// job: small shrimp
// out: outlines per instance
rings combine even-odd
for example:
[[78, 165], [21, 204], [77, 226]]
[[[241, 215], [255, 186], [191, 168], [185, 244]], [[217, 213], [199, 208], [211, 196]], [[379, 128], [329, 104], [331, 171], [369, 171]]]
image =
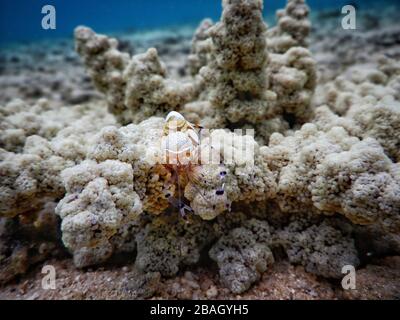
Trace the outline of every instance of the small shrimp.
[[[190, 181], [202, 197], [208, 202], [196, 186], [196, 180], [191, 173], [193, 171], [193, 167], [201, 165], [198, 158], [200, 143], [200, 132], [202, 127], [191, 123], [184, 118], [180, 113], [173, 111], [166, 116], [161, 146], [164, 153], [165, 167], [172, 172], [172, 178], [177, 187], [177, 198], [167, 192], [165, 196], [170, 204], [174, 207], [178, 209], [182, 217], [185, 218], [187, 213], [194, 213], [193, 209], [183, 201], [181, 183], [181, 181], [187, 182]], [[225, 178], [227, 173], [224, 169], [219, 174], [221, 181], [221, 187], [216, 190], [216, 195], [220, 196], [224, 194], [225, 190]]]

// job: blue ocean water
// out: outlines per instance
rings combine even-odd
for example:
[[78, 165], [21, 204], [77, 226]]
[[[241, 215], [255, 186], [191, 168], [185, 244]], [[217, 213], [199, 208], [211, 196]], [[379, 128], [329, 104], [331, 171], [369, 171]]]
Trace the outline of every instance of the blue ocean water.
[[[106, 0], [0, 0], [0, 43], [16, 42], [58, 37], [70, 37], [74, 28], [78, 25], [86, 25], [92, 27], [98, 32], [113, 32], [130, 31], [190, 24], [197, 25], [204, 17], [209, 17], [215, 20], [219, 18], [221, 13], [221, 0], [120, 0], [116, 1]], [[389, 2], [399, 2], [399, 0], [385, 0], [381, 1], [371, 0], [360, 0], [356, 1], [344, 0], [309, 0], [308, 3], [314, 11], [326, 8], [336, 8], [340, 11], [341, 7], [346, 4], [355, 4], [361, 8]], [[41, 11], [42, 7], [48, 4], [55, 6], [56, 10], [56, 30], [43, 30], [41, 26], [42, 15]], [[270, 15], [285, 5], [286, 0], [264, 0], [265, 16]]]

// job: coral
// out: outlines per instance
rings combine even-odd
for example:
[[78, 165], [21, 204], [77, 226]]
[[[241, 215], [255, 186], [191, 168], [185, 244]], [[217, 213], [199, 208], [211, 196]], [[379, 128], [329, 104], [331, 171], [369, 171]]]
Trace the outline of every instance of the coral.
[[360, 103], [373, 97], [377, 100], [380, 100], [386, 96], [391, 96], [395, 97], [399, 94], [391, 85], [395, 85], [399, 78], [399, 73], [398, 68], [389, 60], [381, 60], [381, 66], [371, 65], [358, 65], [348, 68], [347, 71], [323, 85], [318, 87], [315, 97], [314, 104], [318, 106], [326, 104], [336, 113], [340, 115], [345, 115], [352, 106]]
[[[132, 177], [131, 182], [133, 189], [139, 196], [143, 206], [143, 210], [156, 214], [163, 212], [169, 205], [168, 201], [165, 196], [165, 192], [169, 190], [173, 195], [174, 191], [174, 186], [170, 183], [171, 177], [171, 173], [160, 164], [162, 158], [161, 141], [164, 119], [153, 117], [136, 125], [132, 124], [118, 129], [117, 127], [104, 127], [100, 132], [95, 143], [93, 144], [89, 153], [88, 158], [94, 160], [99, 163], [109, 160], [115, 160], [128, 165], [132, 168]], [[146, 135], [142, 134], [146, 131]]]
[[[349, 67], [350, 56], [335, 61], [338, 70], [329, 72], [320, 67], [317, 87], [317, 64], [306, 45], [311, 26], [308, 18], [309, 10], [304, 0], [288, 0], [286, 7], [277, 13], [277, 26], [268, 30], [262, 18], [263, 0], [224, 0], [221, 21], [204, 20], [195, 32], [189, 57], [185, 60], [182, 55], [189, 50], [189, 38], [174, 37], [162, 40], [174, 46], [158, 46], [161, 57], [178, 54], [165, 64], [154, 47], [143, 51], [152, 42], [148, 39], [134, 49], [140, 54], [123, 53], [124, 48], [133, 51], [126, 42], [100, 35], [85, 26], [75, 29], [76, 50], [83, 60], [93, 84], [106, 100], [71, 106], [60, 103], [83, 101], [92, 96], [89, 79], [79, 78], [76, 83], [86, 83], [81, 92], [68, 80], [40, 79], [54, 88], [63, 87], [61, 98], [45, 90], [37, 91], [39, 85], [25, 83], [29, 88], [24, 95], [30, 98], [43, 94], [53, 100], [40, 99], [36, 102], [15, 100], [0, 106], [0, 283], [5, 282], [27, 271], [28, 267], [58, 252], [61, 241], [73, 256], [74, 264], [80, 268], [104, 263], [117, 253], [135, 261], [135, 271], [128, 274], [121, 288], [133, 297], [149, 297], [157, 290], [160, 276], [173, 276], [185, 267], [197, 264], [207, 253], [218, 267], [221, 282], [234, 293], [244, 293], [284, 252], [291, 263], [303, 266], [307, 272], [329, 278], [341, 278], [342, 266], [350, 264], [356, 267], [371, 255], [399, 253], [400, 209], [400, 69], [395, 50], [385, 57], [360, 60], [359, 64]], [[381, 48], [395, 43], [398, 37], [391, 28], [382, 41], [378, 40], [380, 33], [372, 33], [359, 41], [373, 40], [373, 47]], [[179, 163], [164, 162], [175, 156]], [[182, 41], [186, 41], [187, 49], [180, 48]], [[0, 97], [2, 104], [9, 94]]]
[[277, 26], [269, 30], [267, 34], [268, 38], [267, 39], [268, 49], [275, 53], [286, 53], [290, 48], [297, 47], [307, 47], [306, 39], [310, 32], [311, 28], [311, 24], [308, 19], [309, 11], [310, 11], [304, 0], [288, 0], [285, 9], [278, 10], [276, 14], [278, 21]]
[[[398, 44], [399, 42], [399, 32], [400, 28], [395, 17], [391, 24], [389, 19], [387, 25], [364, 32], [351, 33], [340, 30], [331, 33], [327, 36], [322, 35], [327, 31], [323, 27], [313, 30], [313, 34], [323, 33], [319, 37], [318, 41], [313, 41], [312, 46], [313, 52], [317, 52], [315, 56], [318, 62], [318, 66], [321, 71], [319, 82], [324, 83], [332, 80], [346, 72], [346, 69], [351, 66], [353, 70], [356, 69], [361, 70], [370, 64], [378, 62], [383, 56], [398, 59], [400, 52]], [[335, 16], [334, 25], [328, 27], [330, 31], [334, 31], [334, 26], [337, 26], [337, 21]], [[357, 18], [359, 25], [361, 18], [361, 13]], [[380, 22], [384, 21], [379, 19]]]
[[328, 130], [334, 126], [339, 125], [345, 127], [349, 133], [360, 138], [372, 137], [376, 139], [383, 147], [387, 155], [397, 162], [399, 159], [400, 142], [398, 132], [400, 128], [400, 104], [397, 87], [400, 80], [400, 68], [395, 62], [389, 59], [381, 59], [379, 66], [370, 66], [363, 68], [349, 68], [345, 74], [322, 86], [317, 90], [317, 94], [320, 98], [313, 102], [321, 107], [316, 108], [316, 117], [314, 121], [321, 129]]
[[212, 27], [213, 23], [211, 19], [204, 19], [200, 24], [196, 30], [192, 40], [191, 54], [188, 57], [188, 63], [189, 71], [192, 76], [196, 76], [202, 67], [207, 65], [209, 61], [212, 48], [212, 43], [208, 33], [209, 29]]
[[47, 201], [46, 197], [52, 197], [55, 199], [63, 196], [64, 192], [64, 187], [60, 178], [60, 172], [65, 168], [73, 165], [74, 162], [65, 159], [55, 154], [51, 149], [47, 140], [37, 136], [32, 136], [28, 138], [25, 148], [27, 153], [16, 154], [0, 150], [0, 172], [3, 177], [0, 186], [0, 216], [11, 217], [24, 213], [41, 206], [43, 201]]
[[142, 54], [135, 55], [131, 58], [128, 54], [118, 51], [118, 40], [102, 35], [98, 35], [88, 28], [79, 26], [75, 31], [76, 49], [83, 59], [96, 88], [106, 96], [110, 112], [123, 124], [136, 123], [155, 115], [162, 115], [169, 110], [179, 109], [187, 102], [191, 101], [196, 93], [196, 87], [194, 83], [183, 83], [167, 78], [167, 72], [165, 66], [159, 59], [157, 50], [153, 48]]
[[359, 105], [355, 104], [351, 107], [346, 115], [346, 117], [353, 120], [355, 129], [360, 127], [361, 137], [371, 137], [376, 139], [384, 149], [387, 155], [396, 161], [400, 161], [400, 139], [398, 133], [400, 130], [400, 101], [395, 99], [391, 96], [386, 96], [378, 101], [365, 101], [365, 103]]
[[265, 37], [266, 26], [262, 18], [262, 2], [257, 0], [251, 1], [223, 1], [223, 10], [221, 21], [217, 23], [208, 30], [213, 44], [212, 57], [209, 65], [201, 69], [200, 73], [210, 87], [209, 100], [217, 112], [224, 113], [227, 120], [235, 123], [245, 119], [254, 123], [265, 118], [265, 116], [271, 113], [277, 96], [268, 89], [267, 76], [264, 71], [268, 60]]
[[213, 106], [210, 101], [205, 100], [201, 101], [196, 101], [186, 104], [183, 111], [187, 119], [194, 123], [197, 123], [206, 128], [223, 128], [226, 121], [224, 115], [215, 108]]
[[303, 265], [306, 271], [318, 275], [329, 278], [343, 278], [342, 269], [345, 265], [351, 265], [355, 267], [359, 266], [359, 261], [354, 243], [354, 241], [351, 236], [332, 226], [326, 218], [321, 222], [309, 220], [310, 219], [298, 217], [282, 230], [278, 231], [277, 242], [283, 246], [290, 262], [294, 264], [299, 264]]
[[[64, 243], [74, 254], [76, 264], [82, 266], [106, 260], [115, 250], [120, 250], [114, 244], [114, 234], [120, 234], [117, 242], [126, 242], [125, 237], [131, 237], [130, 233], [118, 231], [136, 219], [142, 211], [155, 215], [163, 212], [171, 205], [166, 195], [175, 196], [178, 188], [172, 177], [173, 172], [163, 165], [163, 152], [161, 143], [165, 120], [153, 117], [137, 125], [132, 124], [122, 128], [104, 127], [97, 136], [97, 141], [88, 149], [88, 159], [61, 172], [67, 194], [57, 205], [57, 212], [63, 220], [62, 225]], [[250, 135], [242, 136], [222, 130], [215, 130], [201, 141], [201, 155], [218, 155], [221, 159], [231, 154], [230, 161], [223, 165], [206, 162], [191, 168], [186, 183], [181, 185], [184, 189], [184, 196], [189, 201], [194, 214], [206, 220], [212, 219], [228, 210], [232, 202], [247, 202], [260, 201], [267, 197], [274, 198], [276, 187], [274, 175], [261, 160], [258, 145]], [[221, 186], [221, 170], [225, 175], [223, 195], [217, 192]]]
[[271, 238], [268, 222], [252, 219], [245, 222], [242, 227], [233, 229], [226, 235], [221, 237], [211, 249], [209, 253], [211, 258], [217, 262], [222, 283], [234, 293], [241, 293], [247, 290], [251, 284], [258, 280], [261, 274], [266, 271], [267, 267], [274, 262], [272, 253], [268, 246]]
[[0, 284], [4, 284], [17, 276], [26, 272], [30, 266], [34, 265], [52, 256], [56, 256], [61, 254], [61, 247], [59, 239], [59, 222], [54, 213], [55, 203], [49, 202], [41, 208], [27, 216], [22, 216], [15, 218], [0, 218]]
[[155, 218], [140, 231], [136, 237], [137, 245], [137, 255], [135, 264], [138, 269], [147, 272], [159, 272], [165, 276], [174, 276], [178, 271], [180, 266], [194, 264], [199, 261], [201, 250], [214, 239], [211, 226], [197, 217], [193, 217], [188, 224], [179, 215], [175, 214], [170, 216], [163, 215]]
[[[73, 127], [74, 130], [68, 129], [69, 135], [78, 134], [71, 131], [88, 131], [87, 126], [94, 127], [97, 126], [88, 120], [95, 118], [98, 120], [98, 127], [108, 123], [109, 124], [114, 123], [113, 117], [106, 112], [105, 108], [91, 104], [77, 105], [73, 107], [64, 106], [62, 107], [56, 105], [45, 99], [40, 99], [33, 105], [28, 105], [26, 102], [19, 99], [15, 99], [4, 106], [0, 106], [0, 147], [11, 152], [22, 152], [26, 139], [30, 136], [36, 135], [44, 138], [50, 140], [56, 137], [60, 131], [68, 127]], [[65, 129], [63, 135], [66, 136]]]
[[[72, 117], [66, 116], [65, 123], [60, 120], [60, 124], [52, 124], [61, 117], [54, 108], [40, 109], [40, 105], [31, 107], [28, 112], [22, 111], [18, 108], [6, 119], [10, 120], [15, 115], [14, 125], [19, 136], [20, 146], [20, 153], [15, 153], [0, 149], [0, 172], [3, 178], [0, 183], [0, 216], [7, 216], [11, 217], [41, 206], [41, 204], [49, 198], [58, 199], [62, 197], [65, 192], [60, 174], [62, 170], [78, 163], [86, 157], [86, 147], [92, 143], [94, 134], [98, 129], [115, 122], [112, 116], [104, 112], [100, 106], [86, 105], [67, 108], [66, 114]], [[19, 101], [8, 105], [10, 109], [14, 105], [24, 108], [27, 106]], [[35, 119], [31, 122], [27, 121], [26, 117]], [[4, 114], [9, 109], [5, 108]]]
[[[159, 141], [162, 133], [163, 120], [158, 118], [152, 118], [138, 125], [131, 125], [121, 128], [106, 126], [96, 135], [96, 139], [89, 149], [87, 160], [76, 166], [64, 171], [62, 175], [67, 193], [57, 206], [57, 212], [63, 220], [62, 225], [64, 243], [74, 255], [75, 263], [79, 266], [84, 266], [101, 262], [109, 258], [114, 251], [132, 251], [135, 247], [135, 230], [140, 229], [136, 217], [144, 210], [157, 214], [167, 209], [169, 205], [162, 188], [166, 188], [171, 174], [161, 166], [156, 166], [160, 151], [160, 145]], [[142, 135], [145, 130], [148, 135]]]
[[40, 43], [34, 42], [21, 43], [17, 46], [3, 46], [0, 50], [0, 86], [2, 89], [0, 95], [0, 105], [6, 104], [17, 97], [25, 101], [29, 104], [36, 103], [37, 100], [45, 98], [60, 107], [80, 103], [85, 103], [102, 97], [91, 84], [90, 79], [85, 73], [84, 69], [80, 63], [78, 55], [74, 51], [72, 42], [68, 39], [63, 38], [57, 39], [53, 38]]
[[[212, 128], [224, 126], [232, 128], [242, 128], [251, 127], [256, 129], [258, 141], [267, 142], [273, 132], [283, 132], [299, 123], [303, 123], [312, 117], [313, 112], [310, 104], [316, 83], [316, 67], [309, 51], [305, 47], [304, 41], [299, 41], [281, 52], [273, 51], [269, 53], [267, 43], [270, 36], [262, 17], [262, 1], [253, 0], [251, 1], [223, 1], [223, 10], [221, 21], [210, 27], [202, 35], [202, 43], [208, 44], [204, 48], [207, 53], [207, 64], [199, 71], [204, 83], [204, 89], [197, 101], [187, 104], [184, 109], [190, 120], [195, 120]], [[301, 12], [301, 8], [292, 8], [294, 4], [290, 0], [286, 9], [289, 12]], [[274, 40], [281, 40], [286, 35], [273, 31]], [[307, 24], [306, 14], [304, 14], [303, 24]], [[293, 30], [293, 35], [302, 32]], [[196, 39], [192, 45], [196, 46]]]
[[99, 164], [88, 160], [74, 167], [63, 171], [62, 176], [66, 189], [66, 195], [58, 204], [56, 212], [62, 219], [61, 229], [63, 233], [63, 242], [74, 254], [74, 263], [79, 267], [100, 263], [109, 257], [114, 251], [113, 243], [109, 240], [117, 233], [119, 228], [126, 225], [135, 219], [142, 211], [142, 204], [132, 185], [133, 171], [130, 165], [114, 160], [108, 160]]
[[364, 258], [365, 262], [376, 257], [388, 255], [394, 255], [400, 253], [400, 236], [398, 232], [393, 233], [389, 232], [378, 225], [374, 224], [365, 226], [357, 225], [352, 226], [353, 230], [354, 238], [356, 242], [360, 258]]
[[[223, 165], [213, 164], [207, 164], [196, 167], [193, 174], [196, 178], [189, 182], [185, 188], [185, 196], [190, 202], [191, 206], [198, 215], [204, 219], [209, 220], [214, 218], [228, 208], [232, 202], [248, 202], [261, 201], [266, 198], [274, 198], [276, 190], [275, 178], [273, 174], [266, 165], [262, 162], [258, 145], [250, 135], [238, 135], [234, 133], [223, 130], [213, 130], [210, 135], [202, 140], [202, 147], [211, 148], [210, 155], [217, 153], [219, 159], [223, 159]], [[216, 190], [221, 183], [220, 174], [221, 170], [226, 172], [224, 183], [225, 185], [225, 191], [223, 195], [217, 195]], [[203, 150], [203, 155], [208, 153]]]
[[341, 127], [334, 127], [327, 132], [319, 131], [314, 124], [306, 124], [292, 136], [284, 138], [281, 134], [274, 134], [271, 138], [270, 147], [263, 147], [261, 151], [272, 170], [280, 170], [278, 184], [277, 201], [283, 211], [292, 213], [306, 209], [330, 215], [334, 213], [341, 213], [356, 224], [368, 224], [377, 223], [387, 230], [397, 232], [399, 227], [399, 199], [400, 185], [398, 164], [392, 162], [385, 154], [382, 148], [376, 140], [369, 138], [362, 140], [351, 136]]
[[396, 133], [399, 129], [399, 102], [391, 96], [386, 96], [378, 101], [372, 97], [364, 98], [361, 102], [353, 104], [344, 117], [334, 113], [328, 106], [324, 105], [315, 109], [315, 117], [313, 123], [317, 126], [319, 130], [328, 131], [335, 127], [343, 127], [350, 135], [361, 139], [370, 137], [378, 141], [384, 150], [386, 155], [396, 162], [399, 160], [399, 138]]
[[302, 39], [299, 35], [309, 23], [307, 19], [308, 9], [302, 1], [290, 1], [284, 11], [292, 21], [287, 27], [283, 21], [277, 31], [272, 32], [274, 41], [285, 38], [290, 33], [291, 37], [296, 40], [290, 48], [269, 54], [267, 48], [267, 29], [262, 16], [262, 0], [239, 1], [223, 1], [223, 10], [221, 21], [214, 24], [208, 19], [204, 20], [196, 31], [188, 60], [192, 81], [181, 82], [168, 78], [165, 66], [158, 57], [157, 51], [152, 48], [144, 53], [132, 56], [118, 51], [118, 40], [95, 34], [90, 28], [80, 27], [75, 30], [77, 52], [81, 55], [97, 89], [106, 95], [109, 109], [121, 124], [137, 123], [152, 116], [163, 116], [170, 110], [182, 110], [190, 121], [197, 121], [210, 128], [232, 127], [237, 128], [255, 127], [260, 141], [266, 142], [271, 134], [276, 131], [283, 132], [294, 125], [303, 123], [312, 117], [311, 98], [314, 91], [316, 78], [315, 63], [305, 45], [305, 33]]
[[277, 107], [279, 111], [287, 120], [292, 127], [297, 123], [303, 123], [312, 118], [313, 112], [311, 102], [316, 84], [317, 79], [315, 62], [308, 49], [301, 47], [294, 47], [282, 54], [270, 54], [270, 62], [267, 69], [270, 85], [270, 89], [277, 94]]

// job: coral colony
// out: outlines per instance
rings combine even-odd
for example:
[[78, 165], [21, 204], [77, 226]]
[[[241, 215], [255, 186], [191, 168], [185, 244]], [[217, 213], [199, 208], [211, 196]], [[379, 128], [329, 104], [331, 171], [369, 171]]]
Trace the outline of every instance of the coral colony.
[[[303, 265], [306, 271], [326, 278], [341, 278], [343, 265], [360, 265], [360, 257], [354, 238], [361, 234], [371, 239], [369, 250], [400, 251], [400, 106], [399, 98], [400, 64], [388, 58], [382, 59], [379, 66], [317, 85], [317, 64], [307, 46], [307, 37], [311, 27], [308, 17], [309, 9], [304, 0], [288, 0], [286, 8], [277, 12], [277, 26], [268, 29], [262, 18], [263, 0], [224, 0], [221, 21], [204, 20], [195, 33], [189, 58], [188, 77], [183, 80], [171, 79], [155, 48], [134, 56], [118, 51], [118, 41], [83, 27], [75, 29], [76, 47], [97, 90], [104, 95], [106, 103], [97, 102], [65, 107], [54, 106], [45, 99], [39, 99], [33, 106], [16, 99], [0, 108], [0, 192], [1, 240], [0, 253], [1, 283], [27, 271], [28, 266], [49, 256], [60, 240], [72, 255], [77, 268], [103, 264], [118, 252], [129, 256], [141, 274], [146, 275], [157, 272], [166, 277], [199, 262], [200, 256], [207, 255], [218, 265], [220, 282], [234, 293], [245, 292], [273, 264], [277, 252], [284, 252], [291, 264]], [[12, 234], [29, 234], [29, 245], [21, 243]], [[246, 133], [246, 129], [254, 129], [254, 135]], [[380, 239], [379, 249], [373, 246]]]

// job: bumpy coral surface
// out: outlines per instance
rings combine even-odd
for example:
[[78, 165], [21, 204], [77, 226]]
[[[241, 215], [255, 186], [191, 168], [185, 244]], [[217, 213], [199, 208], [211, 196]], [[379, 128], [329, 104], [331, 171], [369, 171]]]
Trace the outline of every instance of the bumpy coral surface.
[[[159, 58], [156, 50], [152, 48], [145, 53], [132, 56], [117, 50], [118, 40], [95, 34], [90, 28], [78, 27], [75, 32], [77, 51], [81, 55], [98, 90], [106, 94], [110, 110], [122, 124], [137, 123], [151, 116], [161, 116], [172, 110], [182, 110], [190, 120], [198, 122], [210, 128], [243, 128], [252, 127], [256, 129], [258, 140], [267, 142], [270, 134], [277, 131], [282, 132], [295, 125], [303, 123], [312, 117], [312, 109], [310, 104], [316, 82], [315, 62], [306, 46], [304, 30], [311, 27], [307, 17], [309, 8], [301, 1], [289, 1], [285, 11], [290, 18], [290, 22], [281, 22], [286, 18], [279, 18], [279, 27], [268, 35], [262, 16], [263, 3], [259, 0], [239, 1], [223, 1], [223, 12], [220, 21], [214, 24], [208, 19], [204, 20], [196, 31], [193, 41], [191, 53], [188, 58], [189, 72], [193, 77], [190, 81], [177, 81], [168, 78], [166, 68]], [[266, 36], [273, 41], [289, 36], [295, 39], [281, 51], [268, 48]]]
[[356, 224], [365, 224], [378, 223], [390, 230], [398, 230], [399, 220], [399, 166], [388, 158], [377, 141], [371, 138], [367, 138], [363, 140], [351, 136], [341, 127], [334, 127], [327, 132], [319, 131], [314, 124], [306, 124], [292, 136], [286, 138], [279, 134], [274, 134], [271, 138], [270, 147], [263, 149], [266, 160], [271, 166], [280, 171], [277, 200], [282, 210], [289, 212], [295, 212], [306, 208], [326, 214], [341, 213]]
[[194, 264], [199, 261], [202, 249], [214, 239], [213, 230], [210, 224], [204, 223], [199, 218], [195, 217], [190, 223], [186, 223], [180, 216], [175, 214], [166, 217], [162, 216], [156, 218], [137, 234], [136, 240], [138, 253], [135, 264], [139, 270], [144, 272], [153, 271], [159, 272], [165, 276], [172, 276], [176, 274], [181, 266]]
[[268, 265], [274, 262], [273, 254], [268, 246], [271, 241], [270, 233], [268, 223], [264, 221], [260, 221], [253, 219], [246, 222], [242, 227], [231, 230], [229, 234], [221, 237], [215, 245], [210, 249], [210, 257], [217, 262], [220, 269], [220, 274], [222, 282], [234, 293], [240, 293], [248, 289], [252, 283], [259, 279], [261, 274], [266, 271]]
[[193, 77], [197, 74], [202, 67], [207, 65], [210, 59], [210, 55], [212, 47], [212, 42], [208, 34], [209, 29], [212, 27], [213, 23], [211, 19], [204, 19], [200, 24], [197, 29], [195, 33], [192, 41], [192, 45], [191, 52], [188, 58], [190, 73]]
[[75, 35], [77, 52], [82, 56], [97, 89], [106, 95], [110, 110], [122, 124], [135, 123], [154, 115], [162, 115], [169, 110], [178, 109], [185, 103], [191, 100], [195, 92], [195, 85], [191, 83], [180, 83], [167, 78], [165, 65], [159, 59], [157, 49], [151, 48], [145, 53], [130, 57], [127, 53], [122, 53], [117, 50], [118, 40], [95, 34], [90, 28], [78, 27], [75, 31]]
[[[170, 206], [167, 195], [178, 196], [178, 186], [172, 177], [173, 172], [163, 165], [163, 151], [161, 142], [163, 135], [164, 120], [160, 118], [151, 118], [141, 123], [120, 128], [106, 127], [97, 135], [97, 142], [93, 144], [88, 154], [89, 159], [62, 172], [62, 176], [67, 194], [59, 203], [57, 211], [63, 220], [62, 227], [64, 244], [76, 254], [82, 250], [86, 251], [106, 246], [102, 241], [108, 242], [109, 250], [97, 253], [105, 259], [113, 250], [111, 238], [128, 223], [133, 223], [143, 211], [158, 216]], [[229, 153], [233, 156], [230, 162], [224, 165], [213, 164], [195, 165], [189, 169], [186, 185], [181, 181], [184, 196], [189, 202], [194, 214], [206, 220], [210, 220], [221, 214], [229, 214], [230, 204], [241, 201], [260, 201], [267, 197], [272, 199], [275, 195], [276, 185], [273, 174], [261, 160], [258, 145], [251, 136], [241, 136], [222, 130], [214, 130], [199, 146], [205, 155], [207, 149], [221, 158]], [[221, 185], [221, 171], [226, 175], [223, 194], [218, 192]], [[93, 264], [89, 262], [78, 265]], [[256, 159], [251, 159], [254, 153]], [[143, 135], [144, 130], [147, 134]]]
[[[100, 105], [79, 105], [66, 109], [66, 118], [61, 117], [58, 108], [50, 107], [46, 101], [42, 101], [37, 105], [30, 107], [20, 101], [14, 101], [2, 109], [6, 116], [3, 123], [7, 127], [3, 132], [4, 149], [0, 149], [0, 171], [2, 178], [0, 184], [0, 216], [14, 216], [35, 208], [48, 201], [48, 197], [58, 199], [63, 196], [65, 191], [61, 178], [61, 171], [72, 166], [86, 158], [88, 144], [92, 144], [94, 133], [106, 125], [115, 123], [114, 118]], [[10, 141], [18, 141], [14, 145]], [[97, 121], [91, 121], [95, 117]]]
[[273, 28], [268, 31], [268, 39], [267, 41], [269, 49], [276, 53], [283, 53], [293, 47], [306, 47], [307, 45], [306, 39], [310, 32], [311, 28], [311, 24], [308, 18], [309, 12], [309, 8], [304, 0], [289, 0], [285, 9], [278, 10], [276, 14], [278, 22], [276, 27]]
[[266, 50], [265, 32], [266, 28], [262, 18], [262, 1], [235, 1], [223, 1], [223, 10], [221, 21], [208, 30], [213, 43], [211, 63], [200, 72], [210, 86], [210, 102], [218, 113], [225, 113], [227, 120], [234, 123], [244, 120], [254, 123], [263, 119], [273, 108], [276, 97], [273, 92], [268, 91], [267, 77], [264, 70], [268, 61]]
[[300, 217], [291, 222], [284, 228], [278, 231], [277, 242], [282, 245], [286, 252], [291, 263], [299, 264], [303, 265], [306, 271], [329, 278], [343, 278], [342, 267], [348, 265], [358, 267], [359, 263], [358, 253], [351, 235], [340, 229], [326, 219], [322, 221], [313, 221], [304, 217]]
[[322, 94], [319, 99], [316, 99], [315, 104], [322, 105], [316, 109], [316, 117], [315, 121], [322, 129], [327, 130], [333, 126], [337, 125], [345, 127], [350, 134], [357, 136], [361, 138], [370, 137], [375, 138], [383, 147], [387, 155], [395, 161], [399, 161], [400, 142], [398, 133], [400, 129], [400, 118], [399, 114], [400, 110], [398, 85], [400, 80], [400, 67], [393, 59], [381, 58], [376, 66], [367, 66], [361, 71], [350, 68], [346, 74], [338, 77], [332, 81], [324, 85], [319, 89]]
[[[309, 9], [304, 0], [288, 0], [286, 7], [277, 13], [277, 26], [268, 29], [262, 17], [263, 0], [223, 0], [221, 21], [204, 20], [195, 32], [189, 55], [173, 76], [154, 47], [133, 55], [120, 50], [125, 44], [84, 27], [75, 29], [76, 48], [95, 87], [103, 100], [69, 106], [43, 98], [34, 103], [15, 100], [0, 106], [0, 284], [28, 270], [28, 266], [58, 254], [62, 247], [72, 255], [75, 266], [81, 268], [105, 263], [120, 255], [132, 262], [136, 270], [123, 285], [126, 290], [137, 288], [135, 295], [150, 296], [160, 276], [169, 277], [202, 261], [215, 264], [222, 284], [235, 294], [245, 292], [277, 261], [285, 259], [313, 274], [327, 278], [340, 279], [344, 265], [360, 266], [368, 254], [384, 255], [400, 253], [400, 68], [395, 58], [380, 57], [369, 63], [347, 68], [345, 62], [333, 73], [320, 68], [318, 82], [316, 61], [307, 47], [310, 30]], [[178, 124], [168, 121], [171, 114], [179, 120]], [[169, 163], [170, 158], [177, 158], [179, 162]], [[142, 288], [149, 283], [152, 289]]]

